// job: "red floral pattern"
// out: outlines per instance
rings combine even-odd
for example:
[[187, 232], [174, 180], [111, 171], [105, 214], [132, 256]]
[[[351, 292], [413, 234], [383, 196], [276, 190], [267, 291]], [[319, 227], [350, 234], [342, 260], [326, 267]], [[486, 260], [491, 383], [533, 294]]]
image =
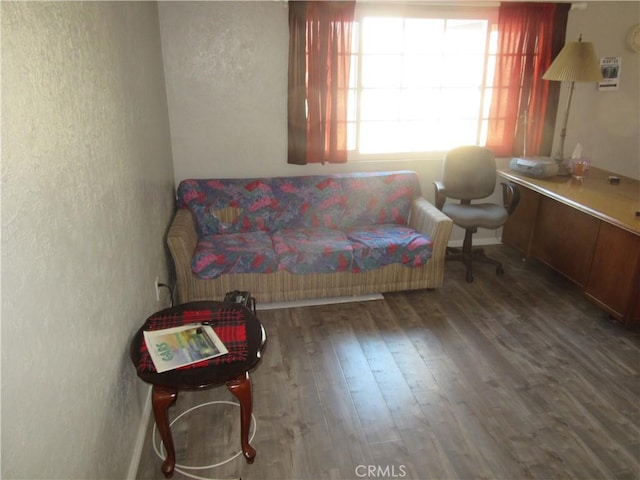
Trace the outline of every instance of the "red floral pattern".
[[[225, 273], [266, 273], [282, 270], [300, 274], [309, 273], [368, 270], [393, 263], [400, 263], [410, 266], [420, 266], [427, 262], [431, 254], [432, 240], [407, 226], [412, 200], [421, 194], [416, 172], [403, 171], [328, 175], [319, 175], [250, 179], [184, 180], [178, 187], [178, 208], [189, 208], [196, 218], [199, 239], [191, 268], [199, 278], [215, 278]], [[234, 207], [239, 212], [236, 219], [223, 221], [215, 212]]]

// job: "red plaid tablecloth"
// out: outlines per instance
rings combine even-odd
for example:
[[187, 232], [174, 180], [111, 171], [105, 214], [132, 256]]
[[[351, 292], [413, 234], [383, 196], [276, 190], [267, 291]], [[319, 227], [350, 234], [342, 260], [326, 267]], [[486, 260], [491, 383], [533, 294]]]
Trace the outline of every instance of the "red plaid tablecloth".
[[[157, 330], [189, 324], [208, 322], [229, 351], [226, 355], [206, 360], [182, 367], [177, 370], [197, 368], [213, 365], [243, 361], [247, 359], [248, 351], [244, 313], [240, 310], [223, 308], [214, 310], [191, 310], [167, 313], [159, 312], [148, 318], [144, 326], [144, 330]], [[137, 367], [138, 372], [155, 372], [156, 370], [143, 337], [141, 344], [139, 361]]]

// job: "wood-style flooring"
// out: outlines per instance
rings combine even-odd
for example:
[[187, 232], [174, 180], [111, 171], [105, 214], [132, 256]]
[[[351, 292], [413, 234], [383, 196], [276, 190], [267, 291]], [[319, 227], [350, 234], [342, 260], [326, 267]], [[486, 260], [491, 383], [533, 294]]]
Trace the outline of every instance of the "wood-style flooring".
[[[241, 455], [221, 466], [175, 473], [174, 478], [269, 480], [364, 479], [640, 479], [640, 338], [638, 330], [621, 326], [584, 298], [577, 287], [536, 261], [522, 262], [518, 254], [504, 246], [487, 247], [488, 253], [504, 262], [505, 274], [498, 277], [490, 265], [477, 265], [473, 284], [465, 283], [462, 264], [448, 262], [444, 287], [436, 290], [384, 294], [384, 300], [262, 311], [258, 314], [268, 333], [268, 342], [262, 363], [252, 372], [256, 460], [249, 466]], [[186, 414], [172, 426], [178, 465], [207, 466], [222, 462], [239, 452], [239, 408], [229, 403], [209, 403]], [[170, 413], [172, 419], [194, 406], [209, 402], [235, 402], [224, 386], [207, 391], [181, 393]], [[161, 460], [154, 452], [151, 421], [138, 473], [138, 479], [161, 479]]]

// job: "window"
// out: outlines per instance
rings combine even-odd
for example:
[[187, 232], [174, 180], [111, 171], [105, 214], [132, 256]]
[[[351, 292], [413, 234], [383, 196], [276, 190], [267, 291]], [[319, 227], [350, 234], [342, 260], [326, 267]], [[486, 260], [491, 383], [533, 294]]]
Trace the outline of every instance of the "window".
[[441, 152], [462, 144], [484, 145], [486, 140], [491, 91], [487, 86], [492, 84], [497, 40], [497, 8], [476, 9], [463, 12], [432, 7], [408, 7], [401, 13], [370, 4], [357, 6], [352, 39], [351, 66], [347, 123], [350, 160], [405, 158], [413, 156], [428, 157], [430, 153]]

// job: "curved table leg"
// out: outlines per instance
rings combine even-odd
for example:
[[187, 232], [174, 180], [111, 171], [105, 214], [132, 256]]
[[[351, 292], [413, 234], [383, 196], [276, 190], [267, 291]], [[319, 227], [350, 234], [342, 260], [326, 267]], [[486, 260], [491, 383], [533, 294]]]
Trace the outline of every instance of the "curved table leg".
[[256, 455], [256, 451], [249, 443], [248, 439], [251, 421], [252, 411], [252, 400], [251, 381], [248, 372], [230, 381], [226, 382], [227, 387], [232, 394], [239, 400], [240, 405], [241, 427], [241, 442], [243, 454], [249, 464], [253, 463]]
[[175, 403], [178, 394], [177, 390], [164, 387], [153, 386], [152, 393], [152, 403], [155, 422], [160, 434], [162, 442], [167, 452], [166, 458], [162, 465], [161, 470], [166, 478], [172, 478], [175, 466], [175, 451], [170, 428], [168, 416], [168, 408]]

